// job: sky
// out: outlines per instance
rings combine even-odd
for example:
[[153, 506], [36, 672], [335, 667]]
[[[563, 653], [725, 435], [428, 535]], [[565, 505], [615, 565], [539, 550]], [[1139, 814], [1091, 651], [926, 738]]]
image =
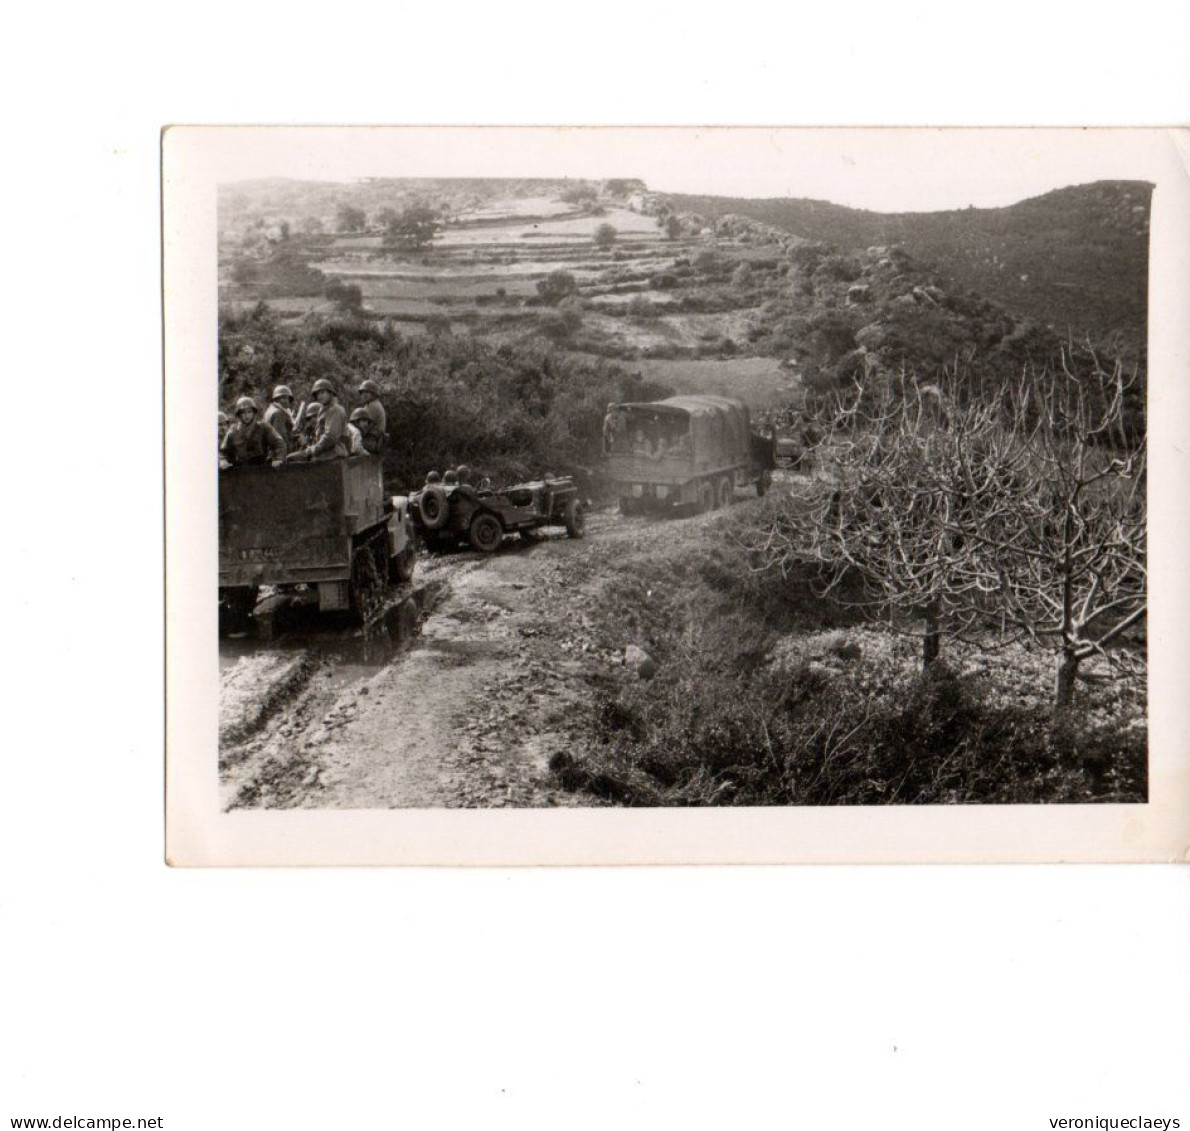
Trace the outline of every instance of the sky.
[[1162, 131], [1091, 129], [917, 129], [621, 128], [234, 127], [201, 129], [220, 182], [266, 177], [342, 181], [368, 177], [637, 177], [657, 191], [730, 196], [811, 198], [880, 211], [919, 211], [1002, 206], [1061, 187], [1104, 179], [1145, 179], [1154, 148], [1174, 144]]

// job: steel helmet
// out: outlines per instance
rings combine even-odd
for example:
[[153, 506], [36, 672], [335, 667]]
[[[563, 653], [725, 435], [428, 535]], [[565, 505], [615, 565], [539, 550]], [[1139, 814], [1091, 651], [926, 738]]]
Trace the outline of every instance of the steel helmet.
[[254, 412], [258, 412], [258, 408], [255, 402], [251, 397], [243, 396], [237, 400], [235, 407], [235, 412], [237, 415], [246, 410], [250, 410]]
[[357, 408], [351, 413], [350, 420], [353, 423], [361, 421], [366, 421], [370, 424], [372, 419], [365, 408]]
[[427, 485], [440, 482], [442, 478], [440, 474], [437, 470], [431, 470], [426, 476], [425, 481]]
[[307, 405], [304, 414], [307, 419], [311, 419], [318, 416], [321, 411], [321, 405], [316, 402], [314, 402]]
[[370, 393], [375, 396], [379, 397], [380, 393], [380, 389], [377, 383], [370, 379], [363, 381], [359, 387], [359, 393]]
[[469, 466], [465, 464], [458, 466], [455, 472], [457, 478], [460, 482], [464, 482], [470, 479], [472, 472]]
[[447, 485], [453, 485], [457, 483], [457, 477], [456, 472], [452, 470], [448, 470], [444, 476], [442, 482]]
[[227, 424], [229, 419], [227, 415], [221, 411], [217, 413], [218, 424], [221, 426]]
[[312, 393], [316, 393], [324, 391], [336, 396], [336, 390], [332, 382], [324, 378], [316, 380], [312, 388]]
[[279, 385], [273, 390], [272, 399], [275, 400], [285, 397], [292, 399], [293, 395], [291, 389], [286, 385]]

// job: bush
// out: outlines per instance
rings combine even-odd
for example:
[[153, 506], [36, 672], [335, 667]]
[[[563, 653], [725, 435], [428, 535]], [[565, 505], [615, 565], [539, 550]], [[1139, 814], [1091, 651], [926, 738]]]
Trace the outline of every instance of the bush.
[[577, 283], [573, 275], [563, 270], [558, 270], [551, 273], [543, 279], [537, 282], [536, 289], [542, 300], [549, 305], [556, 305], [564, 299], [577, 293]]
[[753, 282], [753, 273], [749, 264], [745, 261], [740, 263], [732, 274], [732, 284], [738, 289], [744, 290], [749, 288]]
[[862, 273], [862, 268], [859, 262], [851, 257], [836, 253], [825, 256], [819, 262], [813, 273], [815, 282], [854, 282]]
[[578, 330], [582, 323], [582, 309], [578, 300], [572, 296], [563, 300], [555, 310], [548, 311], [541, 315], [539, 322], [542, 332], [552, 339], [561, 341], [570, 338]]
[[[559, 472], [599, 463], [604, 408], [608, 402], [657, 399], [673, 394], [671, 389], [635, 378], [609, 363], [571, 360], [541, 346], [497, 348], [467, 335], [400, 335], [393, 324], [353, 317], [311, 320], [297, 325], [282, 323], [264, 303], [247, 314], [220, 311], [218, 359], [221, 398], [225, 407], [240, 394], [265, 399], [274, 385], [290, 383], [300, 400], [317, 377], [326, 377], [342, 388], [356, 385], [365, 374], [379, 381], [390, 425], [389, 445], [384, 456], [387, 486], [394, 492], [419, 484], [429, 468], [462, 462], [480, 465], [493, 479], [510, 481], [549, 469]], [[571, 307], [550, 313], [569, 318]]]
[[771, 665], [772, 642], [759, 618], [704, 607], [668, 610], [676, 624], [668, 631], [657, 616], [639, 626], [638, 633], [665, 632], [666, 637], [651, 639], [649, 651], [660, 659], [657, 675], [649, 682], [625, 679], [603, 691], [594, 722], [598, 743], [584, 759], [564, 758], [551, 767], [561, 784], [625, 805], [852, 805], [1144, 800], [1146, 787], [1145, 735], [1109, 727], [1090, 735], [1079, 725], [1053, 739], [1045, 719], [1020, 708], [991, 706], [977, 685], [938, 662], [926, 673], [893, 678], [878, 661], [866, 662], [845, 636], [827, 644], [831, 666], [801, 661], [786, 669]]
[[325, 285], [324, 294], [327, 299], [336, 305], [340, 311], [347, 313], [361, 311], [363, 304], [363, 297], [361, 287], [357, 284], [346, 284], [337, 278], [333, 278]]
[[596, 246], [604, 250], [609, 249], [614, 245], [617, 239], [618, 235], [617, 229], [609, 223], [602, 223], [595, 229], [593, 240]]
[[654, 304], [642, 295], [633, 295], [627, 306], [627, 312], [630, 317], [642, 320], [656, 318], [659, 314]]

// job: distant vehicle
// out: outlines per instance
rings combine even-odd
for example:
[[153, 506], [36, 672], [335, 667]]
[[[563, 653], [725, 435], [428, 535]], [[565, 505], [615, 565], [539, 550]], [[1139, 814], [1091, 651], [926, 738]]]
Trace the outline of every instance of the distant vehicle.
[[806, 446], [803, 439], [793, 436], [780, 436], [776, 438], [775, 451], [775, 458], [778, 466], [799, 469], [806, 457]]
[[585, 530], [585, 508], [573, 479], [569, 477], [551, 477], [505, 488], [498, 491], [466, 485], [431, 485], [409, 497], [410, 515], [428, 549], [442, 550], [465, 540], [476, 550], [489, 554], [498, 549], [506, 533], [514, 532], [531, 541], [544, 526], [563, 526], [570, 537], [581, 538]]
[[411, 581], [416, 565], [416, 545], [405, 496], [384, 497], [381, 460], [372, 454], [343, 459], [269, 467], [239, 467], [219, 471], [219, 591], [221, 623], [232, 630], [244, 626], [257, 602], [260, 586], [282, 587], [304, 585], [316, 593], [320, 611], [348, 610], [363, 621], [380, 603], [388, 583]]
[[703, 511], [729, 504], [737, 487], [753, 486], [760, 497], [769, 489], [775, 461], [775, 441], [752, 432], [748, 408], [738, 400], [719, 396], [690, 395], [654, 402], [611, 404], [604, 421], [604, 449], [607, 473], [618, 490], [621, 511], [628, 514], [687, 505]]

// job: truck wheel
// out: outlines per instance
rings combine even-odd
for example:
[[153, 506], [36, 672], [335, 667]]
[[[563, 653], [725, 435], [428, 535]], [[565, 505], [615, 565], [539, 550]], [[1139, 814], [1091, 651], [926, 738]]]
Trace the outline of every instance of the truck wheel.
[[421, 523], [426, 530], [433, 531], [439, 530], [446, 524], [449, 514], [449, 501], [444, 491], [436, 485], [432, 485], [422, 490], [419, 501], [419, 507]]
[[570, 499], [565, 506], [564, 518], [566, 530], [569, 537], [578, 539], [583, 537], [585, 532], [585, 511], [578, 499]]
[[770, 469], [764, 469], [758, 478], [756, 484], [757, 497], [763, 497], [771, 486], [772, 478]]
[[384, 584], [383, 576], [378, 566], [374, 544], [366, 544], [357, 547], [352, 555], [349, 595], [350, 606], [353, 613], [361, 622], [366, 622], [379, 607], [383, 600]]
[[731, 503], [733, 496], [733, 487], [731, 478], [728, 476], [723, 476], [717, 481], [716, 490], [715, 507], [720, 508], [726, 507]]
[[503, 539], [503, 527], [499, 519], [493, 514], [486, 512], [482, 512], [474, 516], [470, 528], [469, 537], [472, 547], [478, 551], [485, 553], [494, 553], [499, 547]]
[[714, 505], [715, 497], [714, 488], [709, 480], [703, 480], [698, 485], [698, 496], [697, 509], [699, 513], [704, 513], [711, 510]]
[[397, 555], [389, 558], [389, 577], [391, 582], [407, 583], [412, 580], [416, 567], [417, 550], [416, 539], [410, 536], [403, 550]]

